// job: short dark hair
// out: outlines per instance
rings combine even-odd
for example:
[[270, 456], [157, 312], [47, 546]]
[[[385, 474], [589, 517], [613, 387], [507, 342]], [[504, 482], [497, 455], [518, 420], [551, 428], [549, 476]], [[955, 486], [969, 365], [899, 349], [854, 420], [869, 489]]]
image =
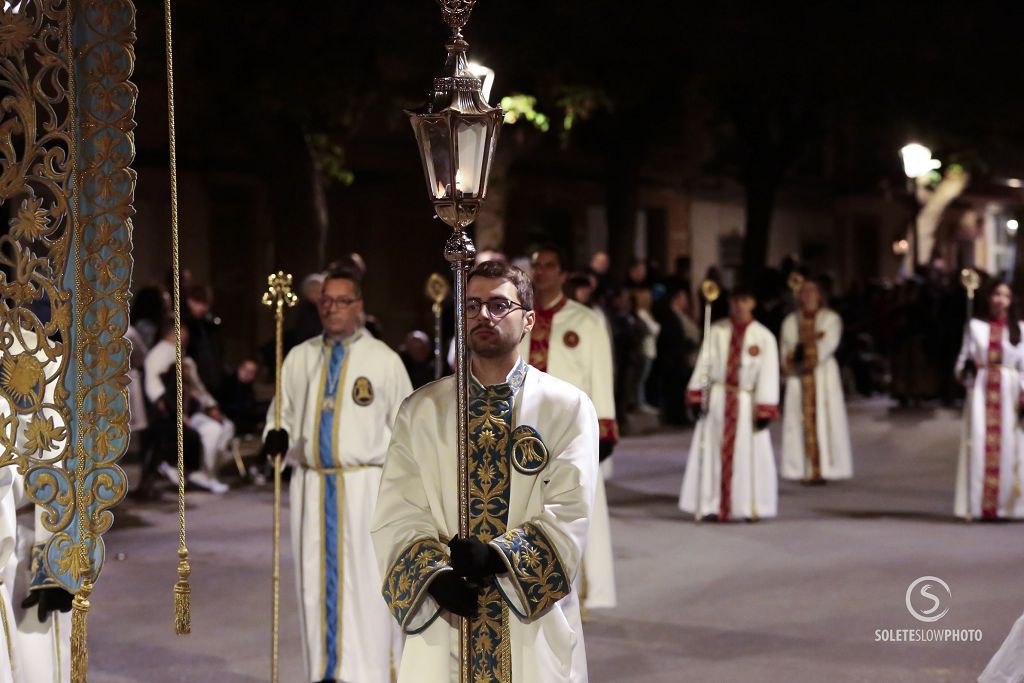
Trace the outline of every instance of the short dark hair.
[[532, 282], [523, 270], [504, 261], [490, 260], [476, 265], [468, 274], [467, 283], [474, 277], [479, 277], [505, 280], [512, 283], [515, 287], [519, 298], [519, 304], [526, 310], [533, 310], [534, 294]]
[[338, 279], [347, 280], [353, 283], [356, 297], [362, 298], [362, 293], [361, 276], [355, 270], [346, 268], [338, 268], [332, 270], [327, 273], [323, 282], [322, 287], [324, 287], [328, 281]]
[[531, 262], [533, 256], [541, 252], [551, 253], [555, 255], [561, 270], [566, 271], [570, 270], [570, 265], [567, 260], [565, 250], [556, 244], [550, 242], [541, 244], [531, 252]]

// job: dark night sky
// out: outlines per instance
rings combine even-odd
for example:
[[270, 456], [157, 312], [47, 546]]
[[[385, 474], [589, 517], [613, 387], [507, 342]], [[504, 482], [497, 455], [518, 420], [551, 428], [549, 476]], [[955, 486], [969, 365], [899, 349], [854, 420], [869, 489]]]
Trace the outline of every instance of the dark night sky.
[[[573, 133], [577, 150], [601, 150], [611, 136], [630, 135], [643, 145], [687, 145], [694, 125], [710, 139], [745, 109], [797, 118], [807, 135], [795, 144], [815, 146], [826, 129], [841, 128], [857, 164], [846, 174], [869, 177], [897, 170], [893, 144], [915, 135], [977, 168], [991, 163], [1000, 174], [1012, 174], [1024, 141], [1018, 29], [1011, 3], [857, 3], [807, 4], [724, 2], [704, 4], [606, 1], [479, 2], [466, 33], [472, 56], [497, 70], [496, 95], [523, 92], [539, 95], [539, 108], [556, 115], [558, 98], [568, 87], [589, 89], [607, 94], [609, 105]], [[251, 157], [252, 141], [272, 135], [282, 120], [336, 134], [343, 142], [408, 135], [399, 108], [416, 104], [443, 61], [444, 28], [435, 4], [426, 0], [391, 3], [286, 3], [257, 0], [240, 8], [230, 3], [179, 4], [176, 16], [180, 119], [198, 135], [182, 134], [185, 163], [203, 164]], [[138, 81], [159, 80], [162, 66], [159, 13], [145, 4], [139, 8]], [[140, 130], [141, 149], [161, 149], [160, 129]], [[209, 144], [212, 131], [222, 132], [215, 150]]]

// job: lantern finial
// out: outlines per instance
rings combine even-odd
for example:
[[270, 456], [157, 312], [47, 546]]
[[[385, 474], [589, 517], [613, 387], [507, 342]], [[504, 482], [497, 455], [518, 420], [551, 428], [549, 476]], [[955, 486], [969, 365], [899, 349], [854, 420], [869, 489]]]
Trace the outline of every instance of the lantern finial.
[[437, 0], [442, 12], [445, 23], [451, 28], [454, 36], [461, 36], [461, 29], [467, 24], [476, 0]]

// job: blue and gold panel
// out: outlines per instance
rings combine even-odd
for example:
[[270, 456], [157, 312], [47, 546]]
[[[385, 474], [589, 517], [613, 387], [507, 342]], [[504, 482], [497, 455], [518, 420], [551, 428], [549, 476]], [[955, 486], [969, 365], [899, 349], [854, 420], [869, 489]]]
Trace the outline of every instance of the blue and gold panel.
[[402, 551], [385, 576], [382, 592], [389, 609], [404, 631], [408, 632], [407, 627], [409, 620], [419, 606], [431, 580], [437, 573], [452, 570], [446, 549], [437, 539], [424, 538], [413, 542]]
[[529, 619], [535, 618], [571, 592], [571, 582], [565, 568], [553, 544], [537, 525], [526, 523], [491, 541], [492, 547], [496, 547], [504, 556], [511, 571], [509, 575], [514, 582], [528, 612], [521, 617]]

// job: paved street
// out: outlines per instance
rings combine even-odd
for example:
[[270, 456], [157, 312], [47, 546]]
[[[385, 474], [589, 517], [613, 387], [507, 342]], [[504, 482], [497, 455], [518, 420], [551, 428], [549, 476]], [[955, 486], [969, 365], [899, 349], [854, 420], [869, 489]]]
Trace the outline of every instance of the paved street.
[[[974, 680], [1024, 607], [1020, 583], [1024, 527], [1019, 524], [964, 524], [951, 519], [953, 475], [958, 433], [957, 415], [948, 410], [891, 414], [883, 401], [857, 403], [852, 409], [856, 480], [814, 489], [783, 482], [780, 488], [780, 519], [751, 524], [696, 526], [675, 508], [690, 433], [678, 432], [626, 439], [616, 452], [615, 479], [609, 483], [620, 608], [592, 614], [585, 631], [592, 681], [649, 683], [762, 681], [767, 682], [963, 682]], [[122, 507], [108, 539], [107, 564], [96, 588], [90, 618], [91, 680], [103, 683], [183, 681], [237, 683], [269, 680], [271, 491], [242, 488], [221, 498], [190, 493], [189, 520], [193, 573], [193, 635], [176, 638], [172, 628], [172, 586], [175, 579], [176, 517], [170, 495], [162, 505]], [[875, 629], [929, 627], [912, 619], [904, 603], [908, 585], [923, 574], [940, 577], [950, 586], [949, 612], [935, 627], [981, 629], [981, 643], [875, 643]], [[291, 564], [285, 541], [282, 586], [282, 681], [301, 681]]]

